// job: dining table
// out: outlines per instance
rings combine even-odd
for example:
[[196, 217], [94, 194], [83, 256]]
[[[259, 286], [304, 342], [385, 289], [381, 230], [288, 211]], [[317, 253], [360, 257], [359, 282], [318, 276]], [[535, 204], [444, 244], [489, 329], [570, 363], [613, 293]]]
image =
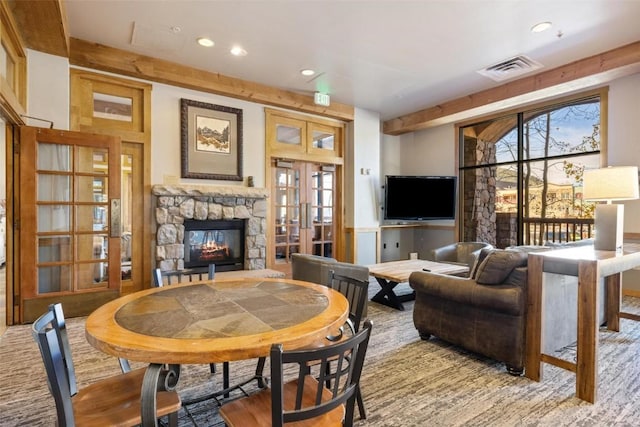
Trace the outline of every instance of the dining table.
[[148, 363], [141, 392], [142, 426], [157, 426], [156, 411], [156, 392], [160, 390], [174, 390], [180, 377], [180, 364], [207, 364], [268, 357], [272, 344], [282, 344], [285, 350], [304, 348], [324, 338], [338, 335], [348, 316], [348, 301], [342, 294], [328, 287], [303, 281], [280, 278], [238, 278], [225, 280], [208, 280], [148, 289], [120, 297], [103, 305], [90, 314], [86, 321], [86, 338], [91, 345], [102, 352], [128, 360]]

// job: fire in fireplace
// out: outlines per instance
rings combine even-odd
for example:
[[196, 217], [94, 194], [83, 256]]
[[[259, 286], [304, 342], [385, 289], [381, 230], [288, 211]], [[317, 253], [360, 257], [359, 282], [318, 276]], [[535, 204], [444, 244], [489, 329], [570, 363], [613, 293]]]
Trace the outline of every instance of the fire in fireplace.
[[216, 265], [216, 271], [242, 270], [244, 266], [245, 236], [245, 221], [240, 219], [231, 220], [208, 220], [204, 221], [192, 220], [185, 221], [185, 234], [184, 239], [185, 251], [184, 266], [190, 268], [205, 267], [212, 263]]

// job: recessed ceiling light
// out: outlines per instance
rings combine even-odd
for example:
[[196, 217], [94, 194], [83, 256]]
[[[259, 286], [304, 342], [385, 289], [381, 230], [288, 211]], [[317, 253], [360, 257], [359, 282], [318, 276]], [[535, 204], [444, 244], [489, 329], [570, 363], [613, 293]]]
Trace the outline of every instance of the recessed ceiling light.
[[210, 39], [205, 37], [201, 37], [197, 39], [198, 44], [205, 47], [213, 47], [215, 43]]
[[304, 69], [300, 71], [301, 74], [305, 76], [311, 76], [315, 74], [315, 71], [311, 69]]
[[245, 56], [247, 55], [247, 51], [246, 50], [239, 46], [235, 46], [230, 49], [230, 53], [235, 56]]
[[531, 32], [535, 33], [539, 33], [544, 31], [548, 29], [552, 26], [552, 23], [548, 21], [544, 22], [541, 22], [531, 27]]

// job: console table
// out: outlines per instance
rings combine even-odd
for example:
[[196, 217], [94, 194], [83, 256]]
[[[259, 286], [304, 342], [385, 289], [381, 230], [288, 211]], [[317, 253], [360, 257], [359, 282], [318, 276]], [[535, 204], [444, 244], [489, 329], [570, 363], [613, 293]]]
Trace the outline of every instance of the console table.
[[[544, 252], [529, 253], [528, 258], [528, 298], [525, 376], [535, 381], [540, 381], [542, 376], [542, 361], [576, 373], [576, 394], [578, 398], [592, 403], [596, 401], [598, 381], [598, 332], [599, 328], [597, 312], [598, 302], [598, 283], [603, 277], [605, 281], [607, 329], [619, 332], [621, 317], [640, 321], [640, 316], [620, 311], [621, 299], [621, 272], [640, 266], [640, 244], [625, 244], [621, 252], [595, 250], [592, 245]], [[541, 352], [543, 307], [543, 272], [560, 274], [578, 277], [577, 336], [577, 363], [564, 360]]]

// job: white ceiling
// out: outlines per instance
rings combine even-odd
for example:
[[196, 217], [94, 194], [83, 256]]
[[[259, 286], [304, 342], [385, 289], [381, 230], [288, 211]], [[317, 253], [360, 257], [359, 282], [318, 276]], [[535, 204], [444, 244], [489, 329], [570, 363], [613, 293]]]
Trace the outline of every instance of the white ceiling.
[[[66, 0], [70, 36], [284, 89], [309, 94], [317, 90], [328, 92], [332, 100], [379, 112], [384, 120], [433, 106], [439, 103], [502, 84], [480, 75], [476, 71], [522, 53], [543, 64], [542, 71], [640, 40], [640, 0], [366, 0], [252, 0]], [[530, 28], [540, 21], [553, 21], [553, 26], [544, 33], [531, 33]], [[249, 52], [246, 57], [233, 57], [228, 48], [238, 43]], [[207, 36], [217, 43], [212, 49], [196, 45], [196, 37]], [[318, 72], [314, 78], [303, 77], [299, 71], [310, 67]]]

